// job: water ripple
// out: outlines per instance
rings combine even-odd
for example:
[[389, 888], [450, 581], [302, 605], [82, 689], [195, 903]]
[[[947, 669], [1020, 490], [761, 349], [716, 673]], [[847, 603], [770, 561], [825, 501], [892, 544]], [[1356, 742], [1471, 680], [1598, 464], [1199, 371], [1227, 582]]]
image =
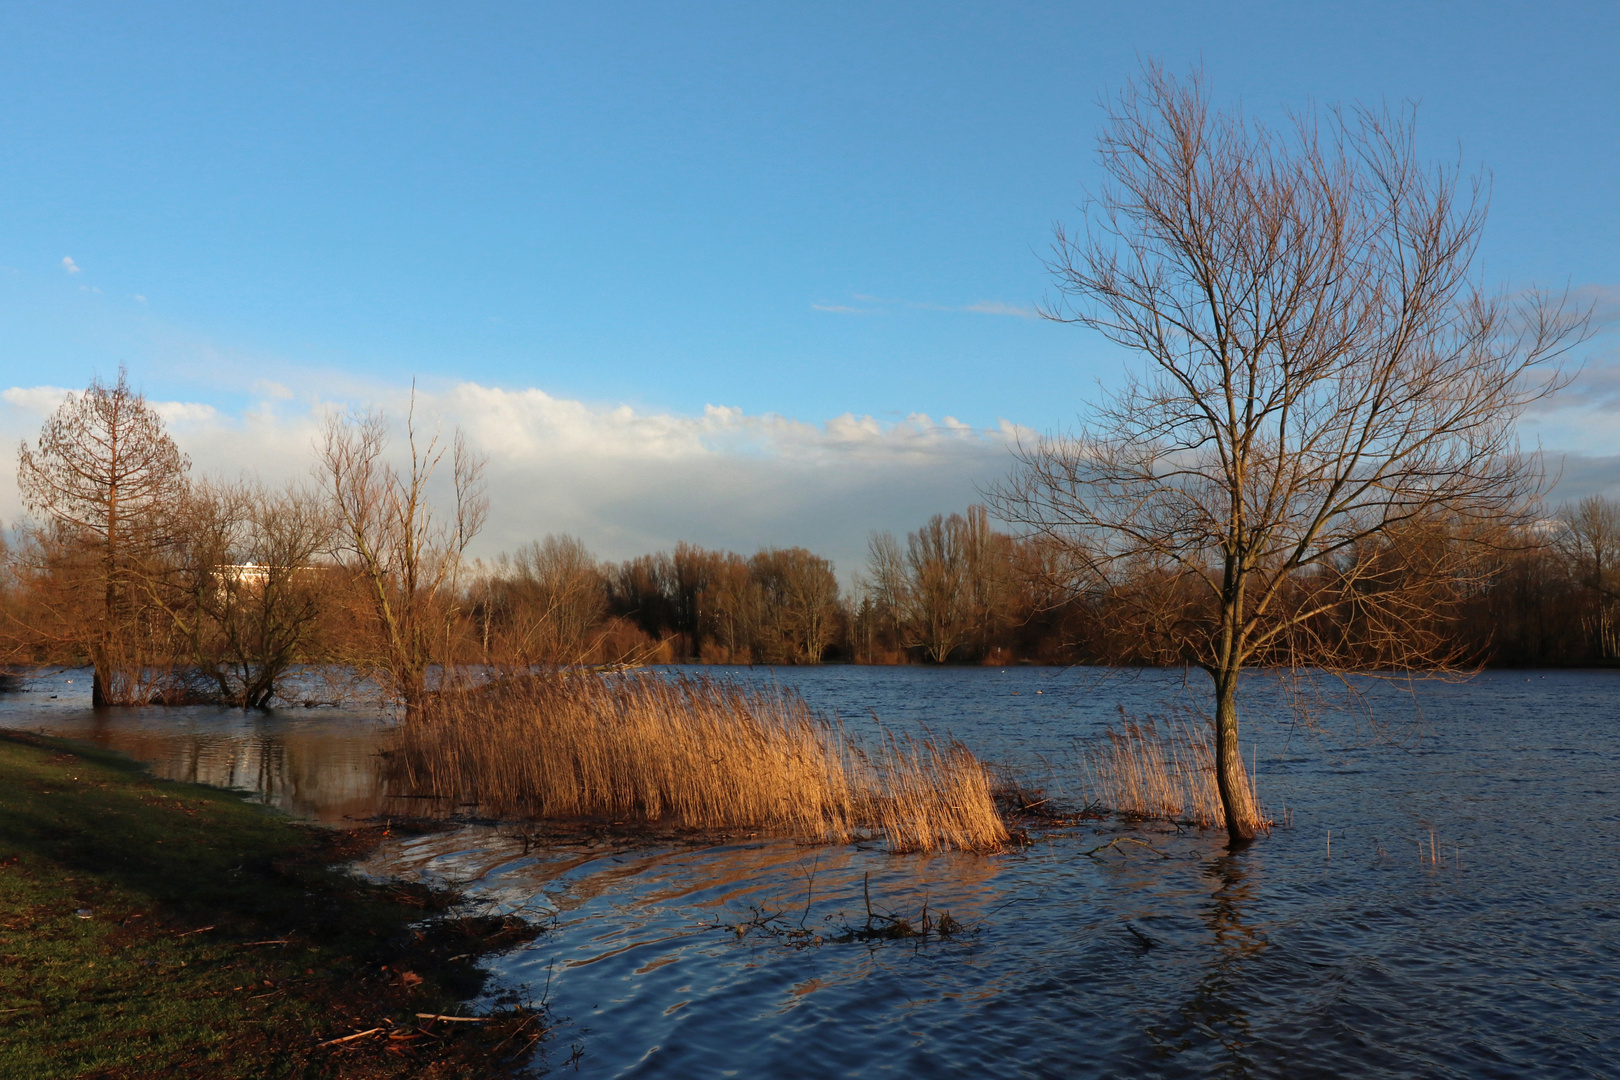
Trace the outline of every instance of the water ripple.
[[[486, 904], [545, 920], [550, 930], [493, 966], [503, 982], [549, 995], [558, 1060], [577, 1042], [582, 1077], [1610, 1077], [1620, 1052], [1620, 672], [1491, 673], [1469, 684], [1430, 687], [1409, 723], [1396, 697], [1379, 704], [1401, 746], [1378, 741], [1348, 718], [1321, 735], [1297, 730], [1252, 694], [1243, 733], [1258, 746], [1259, 795], [1276, 811], [1286, 805], [1293, 824], [1234, 856], [1216, 838], [1153, 825], [1134, 827], [1171, 858], [1082, 854], [1128, 826], [1108, 824], [1046, 836], [1024, 854], [906, 856], [763, 839], [703, 847], [620, 842], [537, 848], [506, 826], [394, 839], [365, 869], [460, 883]], [[1160, 708], [1180, 690], [1180, 673], [1147, 672], [1098, 682], [1086, 672], [827, 668], [774, 673], [738, 670], [736, 678], [787, 681], [861, 731], [869, 707], [894, 727], [924, 722], [1056, 790], [1072, 792], [1071, 744], [1113, 720], [1116, 702], [1139, 714]], [[0, 704], [0, 722], [49, 727], [130, 750], [166, 774], [254, 788], [268, 801], [319, 818], [369, 812], [376, 723], [352, 717], [243, 719], [220, 711], [168, 710], [111, 718], [57, 702], [31, 713], [15, 699]], [[969, 929], [945, 940], [860, 940], [868, 896], [879, 911], [912, 919], [948, 911]]]

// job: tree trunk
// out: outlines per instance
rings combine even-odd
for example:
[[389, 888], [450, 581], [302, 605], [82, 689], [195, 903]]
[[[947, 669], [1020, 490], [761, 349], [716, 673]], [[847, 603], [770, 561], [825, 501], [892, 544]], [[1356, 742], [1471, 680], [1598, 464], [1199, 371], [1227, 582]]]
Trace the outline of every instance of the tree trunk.
[[1215, 767], [1218, 791], [1221, 799], [1231, 846], [1241, 846], [1254, 840], [1257, 816], [1253, 803], [1251, 787], [1243, 766], [1238, 734], [1238, 718], [1236, 695], [1239, 672], [1235, 670], [1220, 673], [1216, 678], [1215, 749]]

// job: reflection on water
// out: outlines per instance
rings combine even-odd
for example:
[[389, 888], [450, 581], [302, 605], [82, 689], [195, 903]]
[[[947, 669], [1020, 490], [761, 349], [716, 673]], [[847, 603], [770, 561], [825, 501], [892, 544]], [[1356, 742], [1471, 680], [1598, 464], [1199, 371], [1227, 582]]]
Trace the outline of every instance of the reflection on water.
[[[365, 871], [455, 881], [492, 905], [547, 920], [553, 929], [495, 964], [505, 980], [547, 994], [558, 1022], [557, 1059], [579, 1043], [584, 1077], [1239, 1076], [1611, 1076], [1620, 1057], [1620, 876], [1620, 672], [1493, 673], [1470, 685], [1433, 687], [1425, 696], [1423, 740], [1400, 750], [1267, 726], [1264, 700], [1250, 702], [1245, 737], [1257, 740], [1260, 795], [1295, 823], [1235, 855], [1215, 837], [1153, 825], [1134, 829], [1167, 858], [1124, 845], [1085, 857], [1125, 826], [1104, 824], [1045, 837], [1027, 851], [996, 857], [890, 855], [862, 847], [822, 848], [763, 838], [705, 847], [607, 838], [536, 847], [512, 825], [397, 838], [365, 864]], [[91, 715], [86, 703], [38, 692], [0, 699], [0, 723], [72, 733], [150, 760], [162, 774], [251, 789], [272, 805], [330, 820], [379, 812], [375, 751], [385, 729], [378, 717], [318, 710], [260, 717], [200, 708]], [[796, 683], [810, 701], [858, 724], [872, 707], [891, 725], [926, 722], [994, 760], [1038, 775], [1113, 717], [1116, 702], [1140, 714], [1179, 689], [1179, 672], [1095, 682], [1080, 672], [829, 668], [734, 675]], [[971, 929], [948, 940], [839, 941], [865, 922], [868, 895], [874, 907], [908, 917], [947, 910]], [[1416, 858], [1433, 831], [1444, 865]]]
[[303, 818], [333, 823], [388, 812], [400, 804], [388, 799], [376, 765], [388, 722], [378, 711], [294, 710], [267, 713], [212, 707], [92, 710], [89, 670], [69, 670], [29, 680], [21, 693], [0, 695], [0, 725], [61, 735], [115, 750], [144, 763], [159, 777], [245, 791], [258, 801]]
[[1246, 1076], [1253, 1072], [1247, 1051], [1255, 1039], [1239, 992], [1252, 959], [1268, 945], [1263, 933], [1244, 919], [1254, 900], [1255, 885], [1248, 879], [1243, 855], [1220, 854], [1210, 860], [1202, 871], [1213, 889], [1201, 917], [1209, 930], [1205, 969], [1187, 1003], [1178, 1010], [1173, 1022], [1159, 1029], [1149, 1028], [1146, 1033], [1164, 1054], [1185, 1052], [1205, 1041], [1220, 1046], [1228, 1060], [1219, 1063], [1219, 1075]]

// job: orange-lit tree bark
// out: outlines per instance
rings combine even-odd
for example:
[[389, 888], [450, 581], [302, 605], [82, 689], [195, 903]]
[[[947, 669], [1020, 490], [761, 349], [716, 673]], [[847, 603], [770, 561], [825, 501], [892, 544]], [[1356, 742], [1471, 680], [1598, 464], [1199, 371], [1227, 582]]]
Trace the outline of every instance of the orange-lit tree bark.
[[1434, 577], [1475, 574], [1467, 543], [1451, 545], [1437, 562], [1427, 548], [1402, 565], [1403, 551], [1375, 539], [1408, 524], [1439, 522], [1465, 536], [1482, 521], [1501, 526], [1524, 521], [1543, 477], [1515, 441], [1515, 419], [1526, 404], [1557, 386], [1556, 357], [1581, 336], [1585, 322], [1546, 297], [1489, 294], [1470, 273], [1486, 213], [1481, 187], [1416, 157], [1411, 115], [1360, 110], [1298, 116], [1282, 131], [1209, 106], [1200, 76], [1180, 81], [1151, 65], [1111, 103], [1098, 148], [1108, 182], [1091, 200], [1087, 227], [1077, 236], [1059, 229], [1050, 266], [1060, 293], [1044, 314], [1097, 331], [1143, 360], [1072, 435], [1047, 437], [1018, 449], [1018, 468], [995, 499], [1000, 516], [1066, 545], [1077, 569], [1077, 586], [1107, 599], [1102, 610], [1128, 614], [1135, 604], [1124, 579], [1147, 570], [1175, 587], [1159, 595], [1201, 597], [1158, 624], [1171, 653], [1207, 672], [1213, 683], [1217, 780], [1232, 841], [1252, 838], [1256, 820], [1238, 744], [1238, 679], [1251, 666], [1343, 671], [1357, 656], [1321, 629], [1352, 605], [1363, 631], [1378, 630], [1381, 664], [1407, 673], [1446, 667], [1454, 658], [1432, 635], [1404, 633]]
[[165, 693], [172, 656], [166, 618], [150, 605], [147, 585], [172, 542], [175, 515], [186, 499], [189, 462], [166, 432], [161, 418], [129, 384], [122, 368], [113, 387], [93, 379], [84, 393], [70, 395], [45, 424], [34, 448], [25, 442], [19, 447], [18, 483], [26, 508], [41, 519], [28, 546], [51, 593], [43, 605], [51, 611], [51, 633], [83, 650], [93, 664], [92, 704], [145, 704]]

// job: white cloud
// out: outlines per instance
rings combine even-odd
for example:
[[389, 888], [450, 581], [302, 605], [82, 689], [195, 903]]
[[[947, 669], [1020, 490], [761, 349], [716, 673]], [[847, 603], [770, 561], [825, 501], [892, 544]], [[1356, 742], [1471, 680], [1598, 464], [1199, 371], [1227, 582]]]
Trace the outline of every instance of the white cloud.
[[[694, 414], [574, 400], [535, 389], [506, 389], [465, 382], [419, 389], [415, 405], [419, 429], [427, 437], [460, 426], [474, 449], [487, 455], [491, 518], [474, 554], [490, 555], [552, 532], [573, 532], [603, 558], [619, 559], [670, 547], [677, 539], [750, 553], [762, 546], [804, 545], [833, 559], [845, 580], [862, 569], [869, 532], [914, 530], [932, 514], [962, 509], [1011, 467], [1010, 442], [1033, 434], [1006, 421], [991, 430], [918, 413], [895, 423], [848, 413], [819, 422], [713, 404]], [[153, 402], [199, 473], [256, 474], [270, 484], [308, 478], [325, 417], [347, 408], [382, 407], [396, 423], [393, 451], [403, 451], [400, 423], [410, 402], [408, 385], [379, 385], [281, 367], [276, 372], [286, 383], [245, 375], [235, 386], [251, 386], [245, 405], [169, 400]], [[1527, 445], [1542, 431], [1550, 451], [1567, 452], [1555, 501], [1594, 491], [1620, 492], [1620, 466], [1610, 409], [1591, 406], [1609, 400], [1606, 380], [1596, 379], [1604, 388], [1579, 404], [1526, 419]], [[69, 390], [45, 385], [0, 389], [0, 518], [10, 522], [19, 512], [12, 453], [19, 439], [32, 439]]]
[[286, 400], [295, 397], [293, 391], [283, 384], [272, 380], [258, 380], [253, 383], [252, 388], [253, 392], [267, 399], [280, 400]]
[[1569, 295], [1569, 301], [1575, 308], [1590, 310], [1593, 329], [1599, 332], [1620, 329], [1620, 286], [1590, 284], [1573, 288]]
[[60, 264], [69, 275], [81, 273], [81, 269], [74, 261], [71, 257], [64, 256]]
[[678, 539], [750, 552], [763, 545], [805, 545], [832, 557], [845, 574], [860, 569], [869, 531], [915, 529], [929, 514], [960, 508], [977, 498], [975, 484], [989, 482], [1007, 469], [1010, 428], [987, 431], [916, 415], [893, 425], [849, 413], [819, 424], [710, 404], [700, 415], [647, 412], [556, 398], [538, 390], [513, 391], [462, 383], [433, 403], [468, 432], [470, 443], [489, 455], [492, 504], [490, 541], [503, 549], [550, 531], [573, 531], [601, 554], [616, 558], [667, 547]]
[[[463, 383], [416, 395], [417, 426], [428, 437], [459, 425], [475, 450], [487, 455], [492, 516], [476, 553], [492, 554], [554, 531], [579, 535], [600, 557], [620, 559], [685, 541], [750, 553], [762, 546], [804, 545], [833, 559], [845, 578], [861, 569], [870, 530], [914, 530], [931, 514], [960, 509], [977, 499], [976, 487], [1003, 475], [1011, 461], [1005, 446], [1017, 433], [1011, 425], [989, 430], [918, 414], [894, 424], [848, 413], [819, 424], [712, 404], [696, 415], [570, 400], [536, 389], [512, 390]], [[198, 402], [153, 402], [197, 471], [226, 474], [255, 473], [272, 484], [308, 476], [324, 417], [348, 405], [272, 382], [255, 385], [256, 400], [236, 413]], [[53, 387], [13, 387], [0, 395], [12, 407], [0, 435], [11, 441], [31, 435], [67, 392]], [[383, 407], [398, 425], [410, 400], [406, 387], [387, 387], [351, 404]], [[10, 472], [0, 478], [0, 514], [10, 520], [19, 508]], [[393, 449], [404, 449], [397, 429]]]
[[0, 398], [15, 409], [39, 418], [43, 418], [56, 410], [67, 396], [74, 392], [64, 388], [43, 385], [32, 387], [13, 387], [0, 392]]
[[149, 403], [169, 427], [207, 425], [218, 421], [220, 413], [210, 404], [173, 401], [167, 402], [153, 401]]

